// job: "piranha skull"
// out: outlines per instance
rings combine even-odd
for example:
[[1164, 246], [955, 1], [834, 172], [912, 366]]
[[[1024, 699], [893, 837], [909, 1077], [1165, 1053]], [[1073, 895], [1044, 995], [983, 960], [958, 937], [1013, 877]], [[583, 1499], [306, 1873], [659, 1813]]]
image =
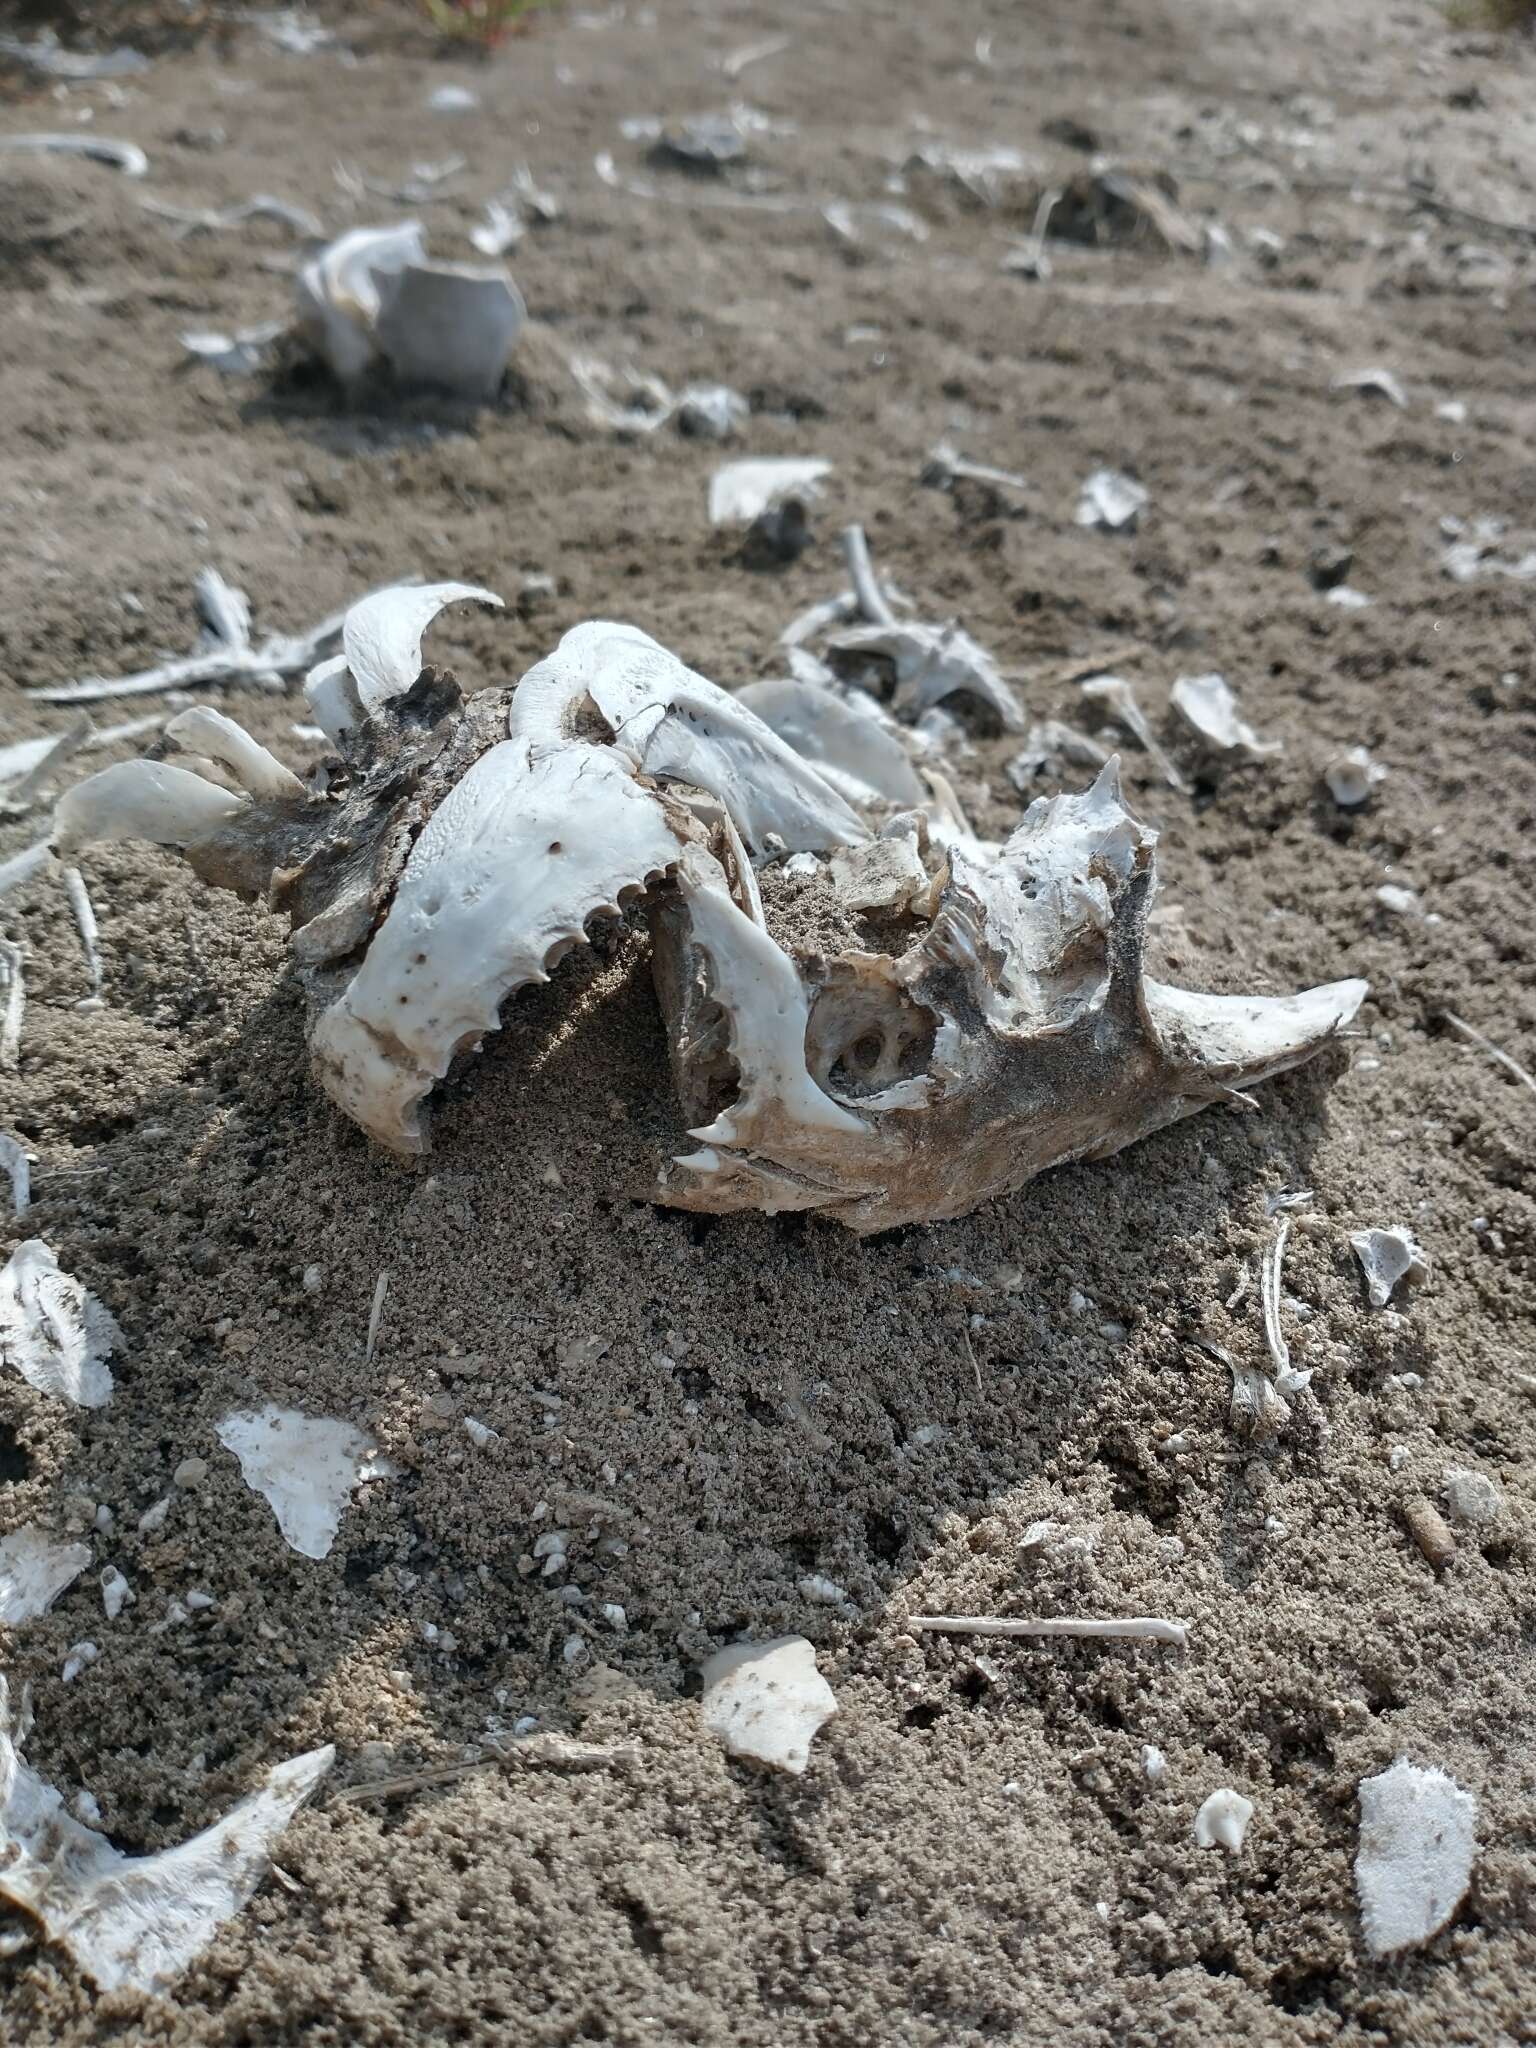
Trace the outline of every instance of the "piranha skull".
[[[1125, 809], [1113, 760], [1086, 793], [1036, 800], [1001, 848], [974, 839], [937, 771], [919, 774], [877, 707], [832, 683], [755, 686], [766, 716], [702, 678], [633, 626], [580, 624], [510, 692], [490, 689], [465, 702], [451, 678], [421, 664], [421, 634], [444, 603], [491, 593], [441, 584], [374, 594], [348, 613], [341, 655], [311, 673], [305, 695], [336, 749], [303, 783], [227, 717], [198, 708], [166, 728], [191, 760], [124, 762], [78, 784], [57, 807], [53, 844], [62, 855], [95, 841], [137, 837], [179, 846], [204, 881], [262, 898], [292, 919], [292, 953], [310, 1002], [309, 1046], [317, 1078], [336, 1103], [378, 1142], [403, 1155], [428, 1149], [424, 1101], [453, 1062], [497, 1028], [502, 1004], [584, 940], [591, 919], [643, 900], [678, 1095], [695, 1145], [661, 1169], [657, 1198], [695, 1210], [819, 1210], [862, 1232], [959, 1215], [1066, 1160], [1100, 1158], [1210, 1103], [1247, 1100], [1242, 1091], [1312, 1056], [1351, 1020], [1367, 990], [1355, 979], [1281, 998], [1196, 995], [1148, 980], [1142, 961], [1156, 834]], [[796, 938], [795, 899], [819, 891], [843, 945]]]

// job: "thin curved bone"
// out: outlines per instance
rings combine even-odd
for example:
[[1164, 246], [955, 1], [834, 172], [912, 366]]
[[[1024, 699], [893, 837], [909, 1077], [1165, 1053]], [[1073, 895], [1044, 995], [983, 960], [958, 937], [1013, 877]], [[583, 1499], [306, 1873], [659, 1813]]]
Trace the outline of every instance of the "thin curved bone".
[[427, 629], [448, 604], [472, 600], [501, 610], [504, 600], [485, 588], [454, 582], [434, 584], [392, 586], [365, 597], [348, 609], [342, 631], [342, 655], [351, 673], [363, 712], [374, 717], [390, 699], [406, 694], [422, 670], [422, 639]]

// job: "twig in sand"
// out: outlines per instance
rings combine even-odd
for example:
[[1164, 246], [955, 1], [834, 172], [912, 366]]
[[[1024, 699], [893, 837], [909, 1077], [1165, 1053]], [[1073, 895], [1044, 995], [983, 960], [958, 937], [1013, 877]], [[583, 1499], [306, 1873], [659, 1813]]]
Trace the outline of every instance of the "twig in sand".
[[1146, 1639], [1169, 1643], [1181, 1648], [1187, 1647], [1188, 1628], [1180, 1622], [1158, 1617], [1139, 1617], [1103, 1620], [1068, 1617], [1029, 1620], [986, 1617], [919, 1616], [910, 1618], [906, 1626], [923, 1631], [1003, 1637], [1061, 1637]]
[[1498, 1046], [1456, 1014], [1446, 1010], [1441, 1012], [1443, 1019], [1465, 1039], [1502, 1067], [1527, 1088], [1536, 1094], [1536, 1078]]
[[334, 1796], [337, 1803], [359, 1804], [399, 1797], [420, 1789], [454, 1781], [470, 1773], [496, 1766], [524, 1765], [579, 1771], [597, 1770], [637, 1762], [642, 1752], [638, 1743], [603, 1746], [584, 1743], [553, 1733], [531, 1735], [486, 1756], [459, 1764], [442, 1766], [406, 1775], [345, 1787]]
[[89, 994], [75, 1006], [82, 1010], [98, 1010], [104, 1007], [102, 993], [103, 972], [99, 946], [99, 927], [82, 873], [75, 866], [64, 866], [63, 875], [66, 891], [85, 957], [90, 985]]
[[846, 528], [843, 534], [844, 550], [859, 610], [871, 624], [889, 626], [895, 624], [895, 617], [878, 584], [870, 557], [866, 538], [862, 526], [855, 523]]
[[30, 1206], [30, 1162], [27, 1152], [18, 1140], [8, 1134], [0, 1133], [0, 1170], [8, 1174], [11, 1184], [13, 1213], [19, 1220]]
[[20, 1042], [25, 1009], [24, 948], [18, 943], [0, 941], [0, 1070], [14, 1072], [19, 1062]]
[[972, 1343], [968, 1321], [962, 1321], [962, 1330], [966, 1349], [972, 1368], [978, 1396], [984, 1398], [984, 1388], [979, 1363]]
[[389, 1274], [387, 1268], [379, 1273], [374, 1290], [368, 1325], [365, 1352], [365, 1365], [371, 1366], [374, 1360], [383, 1312], [389, 1284]]

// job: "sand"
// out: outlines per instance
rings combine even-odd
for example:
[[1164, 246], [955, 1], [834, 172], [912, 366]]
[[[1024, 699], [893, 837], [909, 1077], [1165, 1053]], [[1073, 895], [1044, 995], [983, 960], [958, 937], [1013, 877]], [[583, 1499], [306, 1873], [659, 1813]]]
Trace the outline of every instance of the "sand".
[[[813, 2043], [1500, 2043], [1529, 2038], [1536, 1777], [1530, 1754], [1536, 1101], [1442, 1022], [1447, 1007], [1534, 1065], [1531, 602], [1520, 581], [1443, 574], [1442, 518], [1502, 517], [1517, 560], [1534, 526], [1531, 241], [1406, 206], [1409, 184], [1494, 219], [1532, 220], [1533, 54], [1447, 30], [1433, 8], [848, 3], [658, 3], [551, 15], [485, 65], [438, 60], [391, 14], [331, 18], [358, 61], [283, 55], [247, 28], [163, 56], [113, 104], [101, 87], [6, 106], [5, 132], [65, 124], [79, 106], [150, 152], [151, 176], [0, 157], [0, 255], [8, 292], [0, 525], [0, 702], [8, 738], [58, 728], [27, 687], [126, 670], [192, 645], [191, 577], [210, 561], [250, 593], [261, 628], [298, 628], [394, 573], [487, 582], [510, 610], [446, 615], [429, 646], [469, 686], [510, 680], [582, 617], [628, 617], [726, 686], [779, 672], [781, 627], [841, 583], [836, 527], [861, 518], [886, 572], [1017, 672], [1031, 715], [1091, 724], [1073, 678], [1099, 665], [1133, 677], [1161, 733], [1174, 677], [1221, 670], [1278, 757], [1204, 773], [1186, 798], [1128, 751], [1128, 794], [1162, 832], [1160, 967], [1198, 987], [1284, 989], [1358, 973], [1373, 983], [1359, 1036], [1239, 1111], [1212, 1110], [1103, 1165], [1060, 1171], [963, 1221], [866, 1240], [801, 1218], [696, 1218], [644, 1199], [678, 1127], [639, 920], [568, 961], [440, 1091], [431, 1159], [405, 1167], [373, 1150], [310, 1086], [282, 928], [147, 847], [91, 855], [107, 1007], [92, 1014], [63, 891], [43, 883], [4, 903], [3, 933], [27, 944], [27, 1023], [0, 1117], [35, 1153], [34, 1232], [123, 1324], [113, 1405], [86, 1415], [0, 1381], [0, 1526], [82, 1527], [110, 1505], [94, 1568], [2, 1652], [35, 1695], [37, 1768], [94, 1794], [115, 1843], [150, 1851], [205, 1826], [283, 1757], [334, 1740], [336, 1772], [281, 1845], [283, 1870], [166, 1999], [97, 1995], [50, 1946], [0, 1960], [8, 2043]], [[455, 151], [468, 165], [422, 216], [447, 254], [521, 160], [565, 202], [511, 257], [534, 322], [509, 399], [481, 414], [415, 398], [348, 410], [318, 378], [182, 371], [177, 332], [280, 314], [293, 242], [270, 225], [176, 241], [139, 203], [219, 204], [269, 189], [340, 226], [412, 210], [381, 196], [357, 214], [331, 175], [338, 159], [387, 184]], [[893, 172], [924, 140], [1019, 149], [1045, 185], [1085, 168], [1066, 116], [1126, 163], [1174, 172], [1190, 213], [1226, 226], [1228, 261], [1131, 244], [1056, 245], [1048, 284], [998, 270], [1033, 218], [1033, 190], [989, 210], [933, 172], [905, 180], [929, 237], [842, 248], [816, 204], [888, 201]], [[630, 444], [587, 422], [562, 359], [580, 352], [753, 395], [742, 453], [823, 455], [836, 465], [811, 550], [787, 569], [748, 569], [703, 517], [714, 449], [668, 432]], [[1476, 1794], [1481, 1845], [1469, 1898], [1424, 1953], [1370, 1963], [1352, 1894], [1358, 1781], [1405, 1754]], [[355, 1421], [401, 1468], [358, 1492], [324, 1561], [296, 1556], [212, 1432], [227, 1409], [268, 1400]], [[699, 1665], [742, 1634], [809, 1636], [840, 1705], [797, 1781], [731, 1761], [699, 1720]], [[1302, 1189], [1285, 1266], [1287, 1335], [1313, 1383], [1266, 1444], [1233, 1432], [1228, 1371], [1194, 1337], [1263, 1362], [1257, 1279], [1276, 1195]], [[769, 116], [749, 173], [794, 210], [709, 206], [719, 190], [651, 167], [621, 121], [715, 109], [738, 95]], [[908, 1618], [930, 1612], [1180, 1616], [1190, 1645], [919, 1639]], [[638, 1754], [589, 1773], [496, 1764], [389, 1801], [343, 1800], [346, 1787], [479, 1756], [523, 1721]], [[1505, 1505], [1437, 1572], [1402, 1519], [1457, 1466], [1495, 1479]], [[1369, 1312], [1349, 1232], [1407, 1223], [1433, 1261], [1426, 1287]], [[1090, 534], [1072, 519], [1082, 478], [1103, 463], [1135, 472], [1152, 496], [1137, 533]], [[917, 483], [939, 439], [1026, 477], [1022, 494]], [[979, 743], [961, 785], [983, 826], [1017, 815], [1005, 742]], [[1391, 770], [1367, 810], [1340, 812], [1319, 771], [1360, 742]], [[1193, 1815], [1223, 1785], [1256, 1807], [1241, 1854], [1196, 1849]], [[300, 766], [299, 699], [233, 691], [227, 707]], [[1308, 579], [1318, 548], [1347, 547], [1367, 609], [1331, 603]], [[1402, 380], [1406, 411], [1330, 385], [1374, 363]], [[600, 150], [673, 200], [615, 192], [592, 168]], [[727, 82], [716, 60], [781, 34], [788, 46]], [[108, 1623], [94, 1581], [111, 1564], [138, 1596]], [[88, 1636], [102, 1656], [65, 1687], [64, 1652]], [[478, 93], [473, 112], [429, 111], [442, 82]], [[373, 1363], [364, 1348], [378, 1275], [389, 1280]], [[532, 1556], [553, 1529], [569, 1532], [563, 1571]], [[1385, 910], [1380, 885], [1412, 886], [1420, 915]]]

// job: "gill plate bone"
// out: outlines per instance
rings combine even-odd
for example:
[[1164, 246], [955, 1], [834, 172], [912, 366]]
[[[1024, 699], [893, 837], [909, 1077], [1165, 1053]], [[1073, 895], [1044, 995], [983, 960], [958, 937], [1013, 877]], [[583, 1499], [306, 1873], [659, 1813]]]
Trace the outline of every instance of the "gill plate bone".
[[[375, 596], [349, 620], [342, 658], [311, 675], [308, 695], [340, 748], [299, 798], [223, 733], [224, 760], [248, 785], [240, 796], [162, 761], [122, 764], [72, 791], [60, 823], [72, 844], [131, 832], [184, 845], [197, 873], [290, 912], [295, 960], [311, 1003], [310, 1047], [318, 1077], [340, 1106], [378, 1141], [403, 1154], [427, 1149], [422, 1103], [453, 1062], [498, 1026], [502, 1004], [584, 940], [590, 919], [644, 896], [676, 1085], [696, 1147], [662, 1170], [658, 1199], [703, 1210], [814, 1208], [863, 1232], [960, 1214], [1065, 1160], [1100, 1158], [1212, 1102], [1246, 1101], [1244, 1090], [1318, 1051], [1355, 1015], [1366, 984], [1347, 980], [1289, 997], [1205, 996], [1147, 980], [1142, 961], [1156, 834], [1125, 809], [1113, 760], [1087, 792], [1036, 801], [1000, 849], [969, 835], [934, 771], [925, 808], [903, 811], [893, 795], [858, 800], [846, 722], [794, 721], [798, 747], [634, 627], [596, 621], [577, 627], [508, 694], [488, 689], [461, 706], [450, 678], [419, 667], [421, 632], [441, 603], [489, 595], [468, 585]], [[775, 932], [779, 861], [796, 858], [851, 912], [881, 831], [925, 878], [890, 901], [885, 939], [828, 954]]]

